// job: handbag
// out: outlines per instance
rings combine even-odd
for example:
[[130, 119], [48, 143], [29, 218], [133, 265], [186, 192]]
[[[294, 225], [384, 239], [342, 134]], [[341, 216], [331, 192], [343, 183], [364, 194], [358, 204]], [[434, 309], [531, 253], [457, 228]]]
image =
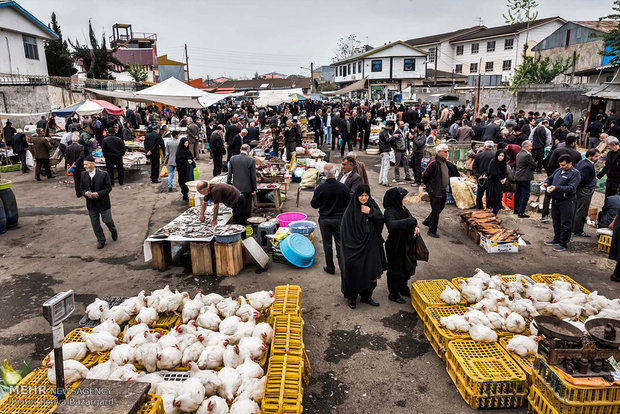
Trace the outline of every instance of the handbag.
[[413, 243], [410, 249], [409, 256], [412, 261], [422, 261], [429, 262], [429, 251], [421, 235], [418, 233], [415, 238]]
[[168, 170], [167, 166], [163, 166], [160, 172], [159, 178], [167, 178], [169, 174], [168, 175]]

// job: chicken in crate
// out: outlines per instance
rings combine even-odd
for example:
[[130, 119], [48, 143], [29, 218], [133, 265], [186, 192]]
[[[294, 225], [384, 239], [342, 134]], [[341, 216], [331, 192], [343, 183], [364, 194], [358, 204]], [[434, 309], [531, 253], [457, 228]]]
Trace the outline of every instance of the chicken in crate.
[[[86, 308], [87, 319], [97, 323], [93, 328], [83, 326], [65, 337], [64, 363], [67, 386], [88, 379], [147, 382], [151, 384], [149, 406], [144, 406], [144, 412], [242, 413], [258, 413], [264, 395], [269, 361], [268, 355], [274, 332], [267, 320], [276, 295], [273, 291], [258, 291], [234, 298], [212, 293], [199, 292], [192, 297], [186, 292], [180, 292], [167, 286], [148, 295], [143, 291], [134, 297], [126, 298], [112, 306], [105, 300], [97, 299]], [[54, 360], [48, 355], [45, 365], [50, 383], [55, 383]], [[168, 329], [157, 327], [163, 316], [174, 315], [176, 323]], [[152, 407], [161, 405], [158, 411]]]

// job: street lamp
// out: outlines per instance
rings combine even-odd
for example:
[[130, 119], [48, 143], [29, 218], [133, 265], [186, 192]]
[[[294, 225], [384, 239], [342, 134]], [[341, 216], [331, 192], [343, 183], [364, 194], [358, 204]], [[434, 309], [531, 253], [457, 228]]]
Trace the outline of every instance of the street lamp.
[[309, 70], [310, 72], [311, 87], [310, 89], [312, 94], [314, 92], [314, 88], [313, 69], [313, 62], [311, 62], [309, 68], [307, 67], [300, 66], [300, 70], [301, 69]]

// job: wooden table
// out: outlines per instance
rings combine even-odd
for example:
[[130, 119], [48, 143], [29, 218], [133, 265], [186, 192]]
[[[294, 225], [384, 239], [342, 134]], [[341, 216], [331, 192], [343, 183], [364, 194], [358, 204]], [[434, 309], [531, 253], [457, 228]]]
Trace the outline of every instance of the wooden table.
[[[266, 209], [274, 209], [281, 213], [282, 211], [283, 203], [281, 199], [281, 189], [282, 185], [278, 183], [272, 184], [264, 184], [262, 183], [257, 185], [257, 189], [256, 193], [253, 197], [253, 207], [257, 209], [265, 208]], [[264, 203], [258, 201], [258, 191], [274, 191], [274, 202], [270, 203]]]

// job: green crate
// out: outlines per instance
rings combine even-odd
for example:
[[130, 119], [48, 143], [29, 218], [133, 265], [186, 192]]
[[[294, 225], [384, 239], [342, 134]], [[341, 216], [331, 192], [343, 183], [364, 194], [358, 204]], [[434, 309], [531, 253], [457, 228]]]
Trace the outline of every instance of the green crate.
[[21, 165], [19, 164], [11, 164], [13, 165], [0, 166], [0, 172], [6, 173], [9, 172], [19, 171], [21, 169]]

